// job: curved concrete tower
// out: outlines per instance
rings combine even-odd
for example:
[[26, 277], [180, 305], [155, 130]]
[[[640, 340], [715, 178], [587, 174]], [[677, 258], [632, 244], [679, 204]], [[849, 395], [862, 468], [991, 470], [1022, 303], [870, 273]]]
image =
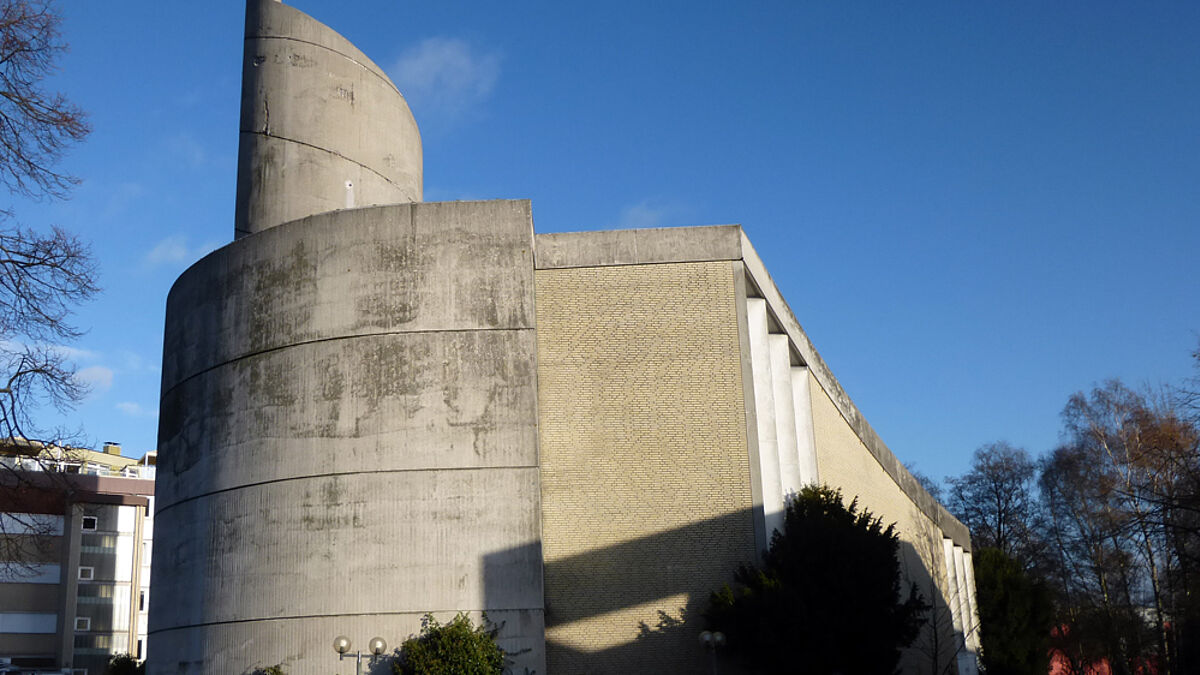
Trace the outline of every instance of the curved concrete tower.
[[336, 635], [348, 635], [358, 649], [378, 635], [394, 647], [419, 629], [423, 613], [485, 612], [502, 627], [501, 644], [517, 655], [517, 670], [545, 671], [534, 322], [532, 221], [528, 201], [421, 204], [421, 145], [414, 121], [398, 91], [374, 65], [339, 36], [312, 19], [273, 0], [251, 0], [249, 10], [238, 188], [237, 240], [195, 264], [178, 279], [167, 298], [148, 664], [150, 673], [231, 675], [280, 662], [290, 675], [345, 672], [331, 646]]
[[247, 12], [241, 111], [238, 182], [235, 222], [236, 238], [305, 216], [344, 208], [422, 201], [422, 150], [418, 128], [402, 95], [382, 70], [343, 37], [297, 10], [274, 0], [250, 0]]

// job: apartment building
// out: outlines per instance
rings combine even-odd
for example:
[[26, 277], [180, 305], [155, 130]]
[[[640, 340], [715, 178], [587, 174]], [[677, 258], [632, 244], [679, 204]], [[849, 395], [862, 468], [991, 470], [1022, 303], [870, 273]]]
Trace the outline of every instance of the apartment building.
[[0, 444], [0, 673], [60, 673], [74, 675], [100, 675], [112, 654], [125, 653], [145, 657], [156, 452], [137, 459], [122, 456], [119, 444], [106, 443], [101, 451], [59, 447], [18, 439]]

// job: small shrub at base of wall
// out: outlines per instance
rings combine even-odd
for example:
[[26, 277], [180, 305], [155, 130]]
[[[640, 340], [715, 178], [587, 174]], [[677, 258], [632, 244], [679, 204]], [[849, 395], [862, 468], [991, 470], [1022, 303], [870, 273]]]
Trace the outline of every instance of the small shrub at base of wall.
[[104, 675], [145, 675], [145, 663], [139, 663], [137, 659], [130, 654], [118, 654], [111, 657], [104, 671]]
[[397, 675], [501, 675], [504, 671], [506, 656], [494, 639], [500, 627], [489, 624], [486, 615], [482, 616], [481, 625], [475, 626], [465, 614], [460, 613], [448, 623], [442, 625], [431, 615], [427, 614], [422, 620], [422, 629], [420, 634], [406, 640], [399, 650], [392, 668]]

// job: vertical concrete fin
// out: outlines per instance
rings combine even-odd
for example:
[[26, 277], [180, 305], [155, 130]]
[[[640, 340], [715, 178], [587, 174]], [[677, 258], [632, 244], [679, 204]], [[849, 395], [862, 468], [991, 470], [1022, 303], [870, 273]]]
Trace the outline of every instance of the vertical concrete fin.
[[947, 603], [951, 611], [955, 632], [961, 632], [961, 617], [959, 613], [957, 578], [955, 570], [953, 553], [954, 545], [953, 540], [943, 537], [943, 549], [944, 569], [946, 577], [946, 587], [945, 591]]
[[[419, 130], [403, 96], [383, 71], [344, 37], [303, 13], [276, 0], [248, 0], [246, 16], [235, 229], [237, 238], [290, 221], [342, 208], [418, 202], [422, 199], [422, 151]], [[353, 185], [352, 203], [348, 196], [347, 185]]]
[[761, 298], [747, 298], [747, 309], [753, 379], [752, 385], [758, 428], [758, 442], [762, 488], [763, 509], [768, 542], [774, 531], [783, 529], [785, 507], [776, 418], [777, 410], [775, 399], [771, 364], [770, 343], [766, 301]]
[[776, 408], [775, 413], [777, 450], [779, 457], [781, 488], [785, 500], [797, 493], [804, 485], [800, 470], [793, 396], [790, 368], [790, 349], [788, 337], [783, 334], [768, 334], [768, 341], [773, 399]]
[[813, 421], [809, 370], [807, 366], [791, 366], [792, 389], [797, 445], [797, 450], [801, 485], [818, 484], [819, 479], [814, 425]]
[[954, 545], [953, 550], [954, 569], [959, 607], [959, 615], [961, 616], [963, 637], [961, 647], [958, 653], [958, 669], [959, 675], [977, 675], [977, 660], [974, 647], [975, 633], [973, 622], [974, 613], [971, 601], [972, 591], [972, 586], [969, 582], [967, 567], [969, 560], [962, 546]]
[[973, 560], [971, 552], [964, 552], [965, 587], [969, 610], [967, 623], [968, 631], [968, 644], [970, 650], [977, 660], [981, 647], [981, 643], [979, 631], [979, 618], [975, 588], [975, 583], [973, 571]]

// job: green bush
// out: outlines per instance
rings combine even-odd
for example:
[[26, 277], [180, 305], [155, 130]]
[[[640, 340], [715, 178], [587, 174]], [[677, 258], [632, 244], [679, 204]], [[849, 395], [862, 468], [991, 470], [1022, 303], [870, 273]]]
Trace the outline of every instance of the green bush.
[[259, 667], [252, 671], [251, 675], [287, 675], [281, 664], [277, 664], [277, 665], [265, 667]]
[[1044, 585], [1029, 576], [1018, 561], [996, 548], [983, 548], [975, 551], [974, 566], [980, 623], [987, 629], [982, 632], [982, 661], [989, 675], [1014, 675], [1049, 672], [1049, 655], [1054, 626], [1053, 606], [1049, 591]]
[[746, 564], [736, 573], [736, 587], [727, 586], [712, 594], [706, 616], [710, 629], [725, 632], [729, 652], [754, 673], [805, 673], [811, 675], [877, 675], [896, 672], [902, 648], [913, 643], [928, 608], [912, 585], [904, 594], [898, 557], [899, 540], [893, 525], [884, 526], [880, 518], [859, 508], [856, 499], [845, 505], [840, 491], [826, 487], [808, 486], [787, 503], [783, 532], [775, 531], [761, 569]]
[[465, 614], [460, 613], [447, 624], [440, 624], [432, 615], [426, 614], [422, 621], [422, 629], [420, 634], [405, 641], [400, 650], [399, 658], [393, 665], [394, 672], [401, 675], [502, 675], [505, 663], [505, 652], [496, 644], [495, 637], [498, 628], [490, 625], [485, 614], [481, 626], [475, 626]]
[[126, 653], [113, 655], [109, 661], [104, 671], [104, 675], [144, 675], [145, 671], [145, 667], [144, 663], [139, 663], [137, 659], [131, 654]]

